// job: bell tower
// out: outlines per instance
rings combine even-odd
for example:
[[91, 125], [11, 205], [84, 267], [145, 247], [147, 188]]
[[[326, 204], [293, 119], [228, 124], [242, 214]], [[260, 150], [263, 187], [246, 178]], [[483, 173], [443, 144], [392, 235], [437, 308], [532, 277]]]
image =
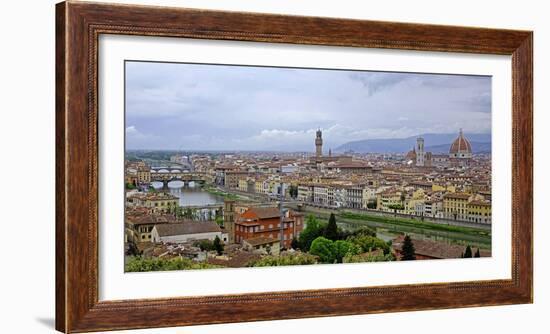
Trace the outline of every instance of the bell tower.
[[424, 140], [422, 137], [418, 137], [417, 139], [416, 156], [416, 166], [420, 166], [421, 167], [425, 165], [425, 159], [424, 144]]
[[318, 158], [322, 157], [322, 146], [323, 142], [322, 137], [322, 132], [319, 128], [316, 132], [315, 147], [316, 145], [316, 157]]

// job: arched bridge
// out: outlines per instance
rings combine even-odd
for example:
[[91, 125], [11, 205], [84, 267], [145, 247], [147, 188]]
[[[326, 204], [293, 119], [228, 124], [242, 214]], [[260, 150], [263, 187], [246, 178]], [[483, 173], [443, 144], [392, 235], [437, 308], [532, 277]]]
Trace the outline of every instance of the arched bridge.
[[169, 170], [171, 169], [160, 168], [162, 169], [151, 169], [151, 182], [157, 181], [158, 182], [163, 182], [165, 186], [172, 181], [181, 181], [185, 183], [193, 182], [203, 184], [212, 182], [212, 176], [206, 173], [198, 172], [191, 172], [183, 171], [175, 169]]

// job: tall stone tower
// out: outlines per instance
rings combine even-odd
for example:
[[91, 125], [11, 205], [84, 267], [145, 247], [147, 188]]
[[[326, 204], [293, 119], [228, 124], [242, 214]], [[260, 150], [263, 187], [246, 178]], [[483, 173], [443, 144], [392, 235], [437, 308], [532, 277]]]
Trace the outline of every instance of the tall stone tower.
[[228, 234], [229, 243], [235, 243], [235, 201], [233, 200], [225, 199], [224, 202], [223, 216], [224, 222], [224, 227]]
[[322, 157], [322, 146], [323, 142], [322, 137], [322, 132], [319, 128], [316, 133], [315, 145], [316, 147], [316, 157], [318, 158]]
[[424, 140], [422, 137], [418, 137], [417, 139], [416, 154], [416, 166], [421, 166], [421, 167], [425, 165], [425, 159], [424, 144]]

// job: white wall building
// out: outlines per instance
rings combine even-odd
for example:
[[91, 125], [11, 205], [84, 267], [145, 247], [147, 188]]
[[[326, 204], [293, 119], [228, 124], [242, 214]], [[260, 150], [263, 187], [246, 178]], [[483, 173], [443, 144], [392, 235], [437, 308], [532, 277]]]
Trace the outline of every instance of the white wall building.
[[192, 221], [192, 222], [175, 223], [169, 224], [155, 225], [151, 233], [152, 242], [157, 243], [183, 243], [195, 240], [205, 240], [203, 239], [214, 240], [218, 236], [221, 241], [228, 242], [228, 235], [222, 232], [221, 228], [216, 223], [211, 221], [201, 222]]

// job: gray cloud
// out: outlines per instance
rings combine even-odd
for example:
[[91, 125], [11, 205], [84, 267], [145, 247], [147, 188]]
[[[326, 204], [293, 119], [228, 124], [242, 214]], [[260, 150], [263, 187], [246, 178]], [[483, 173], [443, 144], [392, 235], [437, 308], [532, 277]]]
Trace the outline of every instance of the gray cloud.
[[371, 138], [396, 138], [429, 132], [434, 133], [457, 132], [459, 127], [470, 133], [489, 133], [491, 125], [491, 77], [402, 73], [233, 66], [139, 62], [126, 62], [126, 116], [128, 148], [200, 149], [285, 150], [311, 150], [314, 131], [319, 127], [323, 128], [326, 147], [335, 147], [347, 141]]
[[370, 96], [379, 91], [393, 86], [399, 84], [399, 83], [408, 79], [414, 78], [414, 76], [407, 73], [395, 73], [373, 72], [354, 72], [349, 75], [352, 80], [356, 80], [362, 83], [362, 84], [367, 90]]

